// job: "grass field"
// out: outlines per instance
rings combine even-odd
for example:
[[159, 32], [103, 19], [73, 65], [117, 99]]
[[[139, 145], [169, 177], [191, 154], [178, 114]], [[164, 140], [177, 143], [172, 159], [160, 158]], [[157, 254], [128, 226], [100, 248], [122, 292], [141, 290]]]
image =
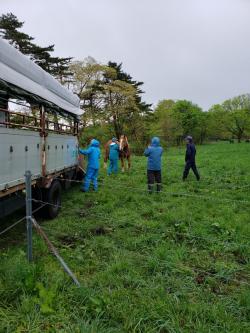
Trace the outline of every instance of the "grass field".
[[[201, 174], [201, 182], [196, 182], [192, 173], [185, 184], [181, 180], [183, 165], [184, 148], [171, 148], [165, 152], [163, 163], [163, 193], [150, 195], [146, 191], [146, 158], [133, 156], [131, 172], [108, 178], [101, 170], [99, 193], [80, 193], [77, 186], [64, 194], [60, 216], [51, 222], [39, 221], [49, 237], [80, 281], [81, 288], [75, 287], [54, 258], [49, 253], [43, 241], [34, 233], [34, 263], [30, 265], [26, 262], [25, 225], [18, 226], [0, 239], [1, 254], [0, 265], [0, 332], [150, 332], [172, 333], [183, 332], [221, 332], [250, 332], [250, 273], [249, 269], [250, 171], [250, 143], [235, 144], [222, 143], [199, 146], [197, 164]], [[10, 223], [23, 216], [23, 211], [9, 218]], [[1, 227], [7, 226], [6, 221]]]

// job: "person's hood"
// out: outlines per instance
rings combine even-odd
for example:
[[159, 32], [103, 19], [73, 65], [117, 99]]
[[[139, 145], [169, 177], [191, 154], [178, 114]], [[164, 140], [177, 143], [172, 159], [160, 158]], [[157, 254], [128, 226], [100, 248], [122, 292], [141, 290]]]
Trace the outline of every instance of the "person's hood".
[[99, 147], [100, 146], [100, 142], [98, 140], [94, 139], [92, 139], [90, 145], [90, 146], [95, 147]]
[[153, 137], [151, 141], [151, 145], [154, 146], [159, 146], [160, 144], [160, 139], [157, 137]]
[[192, 135], [191, 137], [190, 135], [185, 138], [187, 142], [188, 141], [190, 143], [194, 142], [193, 141]]

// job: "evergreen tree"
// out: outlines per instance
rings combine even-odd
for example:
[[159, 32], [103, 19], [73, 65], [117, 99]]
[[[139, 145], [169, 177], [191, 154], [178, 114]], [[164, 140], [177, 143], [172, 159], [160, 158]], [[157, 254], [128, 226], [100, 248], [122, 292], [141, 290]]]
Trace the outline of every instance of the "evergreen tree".
[[25, 54], [30, 54], [30, 51], [31, 43], [34, 38], [22, 32], [18, 31], [18, 29], [22, 28], [24, 23], [25, 22], [22, 22], [18, 21], [17, 17], [11, 13], [7, 13], [9, 14], [3, 14], [0, 18], [0, 33], [1, 37], [7, 40], [15, 47]]
[[133, 136], [138, 141], [144, 140], [146, 130], [145, 125], [145, 119], [150, 110], [150, 105], [142, 102], [141, 95], [143, 92], [140, 87], [144, 83], [133, 80], [131, 76], [122, 70], [122, 64], [118, 64], [114, 62], [109, 62], [107, 66], [99, 64], [92, 58], [88, 58], [83, 61], [73, 63], [71, 69], [73, 73], [72, 82], [73, 89], [77, 94], [81, 100], [81, 104], [84, 111], [83, 119], [86, 126], [101, 126], [108, 125], [111, 131], [118, 137], [124, 132], [129, 136]]
[[117, 74], [116, 77], [117, 80], [123, 81], [127, 83], [132, 85], [135, 89], [136, 90], [136, 94], [135, 98], [136, 100], [136, 104], [142, 114], [147, 113], [152, 110], [151, 109], [152, 104], [148, 104], [142, 101], [141, 95], [145, 92], [141, 89], [141, 88], [144, 83], [145, 82], [137, 81], [133, 80], [131, 76], [123, 71], [122, 68], [122, 63], [118, 64], [114, 62], [109, 61], [107, 66], [115, 70]]

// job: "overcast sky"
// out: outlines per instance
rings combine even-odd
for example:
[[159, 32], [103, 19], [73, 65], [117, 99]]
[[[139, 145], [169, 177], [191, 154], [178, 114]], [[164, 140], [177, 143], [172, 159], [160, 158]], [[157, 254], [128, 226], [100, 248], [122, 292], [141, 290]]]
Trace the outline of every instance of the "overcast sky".
[[56, 56], [72, 56], [79, 60], [90, 56], [103, 63], [109, 60], [123, 63], [123, 69], [138, 81], [144, 81], [145, 101], [156, 104], [160, 99], [188, 99], [200, 105], [206, 110], [212, 105], [234, 96], [250, 92], [250, 0], [62, 0], [0, 0], [0, 13], [13, 12], [20, 20], [25, 21], [24, 31], [33, 36], [38, 44], [42, 45], [55, 44]]

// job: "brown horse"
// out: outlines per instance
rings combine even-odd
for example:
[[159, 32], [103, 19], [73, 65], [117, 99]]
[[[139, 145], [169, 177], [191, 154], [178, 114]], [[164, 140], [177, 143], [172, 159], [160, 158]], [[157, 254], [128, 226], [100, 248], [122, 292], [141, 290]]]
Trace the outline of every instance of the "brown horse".
[[123, 134], [123, 135], [120, 136], [119, 145], [120, 152], [120, 156], [122, 168], [122, 172], [124, 172], [126, 168], [125, 161], [126, 160], [127, 160], [128, 166], [128, 170], [130, 169], [131, 165], [131, 154], [129, 145], [127, 136]]
[[[127, 136], [123, 135], [121, 135], [119, 142], [117, 142], [119, 145], [119, 156], [121, 161], [122, 171], [123, 173], [125, 170], [125, 160], [127, 160], [128, 164], [128, 169], [130, 169], [131, 165], [131, 155], [128, 141]], [[105, 144], [104, 149], [105, 147], [104, 164], [104, 168], [108, 167], [107, 166], [107, 162], [109, 158], [109, 147], [112, 142], [112, 140], [110, 140]]]
[[105, 151], [104, 158], [104, 167], [106, 170], [107, 166], [107, 162], [109, 158], [109, 147], [112, 142], [112, 140], [109, 140], [104, 146]]

